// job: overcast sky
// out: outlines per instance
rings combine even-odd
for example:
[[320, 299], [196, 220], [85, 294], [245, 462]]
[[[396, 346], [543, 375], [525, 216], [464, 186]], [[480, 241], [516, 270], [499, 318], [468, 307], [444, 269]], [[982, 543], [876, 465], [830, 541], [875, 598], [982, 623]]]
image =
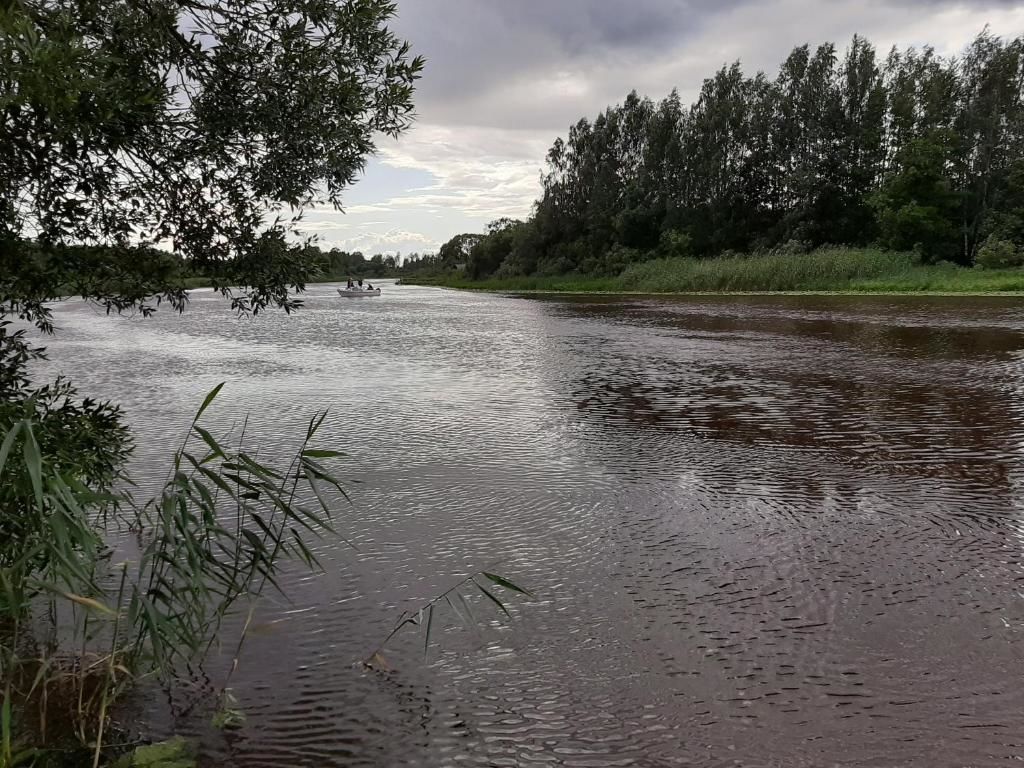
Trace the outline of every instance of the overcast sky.
[[883, 54], [892, 46], [932, 44], [940, 53], [955, 54], [987, 25], [998, 35], [1011, 38], [1024, 33], [1024, 3], [1007, 1], [879, 0], [399, 0], [399, 15], [393, 26], [428, 62], [415, 98], [418, 117], [415, 127], [394, 142], [385, 139], [360, 182], [347, 194], [345, 212], [315, 211], [306, 215], [305, 230], [320, 237], [322, 246], [375, 252], [429, 252], [460, 231], [481, 231], [487, 222], [503, 216], [526, 218], [539, 191], [539, 179], [548, 147], [576, 121], [621, 101], [631, 89], [658, 100], [676, 86], [689, 104], [705, 79], [724, 63], [739, 59], [749, 75], [760, 69], [772, 75], [793, 46], [833, 41], [843, 49], [855, 32], [867, 37]]

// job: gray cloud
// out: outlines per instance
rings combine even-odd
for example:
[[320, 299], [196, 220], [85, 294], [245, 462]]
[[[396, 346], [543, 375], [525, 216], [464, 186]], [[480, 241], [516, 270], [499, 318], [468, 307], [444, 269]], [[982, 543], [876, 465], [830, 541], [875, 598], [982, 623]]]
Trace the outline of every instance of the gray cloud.
[[575, 92], [567, 85], [559, 91], [558, 84], [573, 81], [589, 84], [588, 74], [596, 74], [627, 56], [631, 69], [635, 59], [680, 44], [698, 33], [703, 19], [737, 4], [739, 0], [702, 4], [681, 0], [581, 0], [502, 2], [494, 0], [439, 0], [435, 2], [407, 2], [401, 6], [396, 29], [414, 43], [416, 50], [427, 57], [427, 70], [419, 89], [419, 108], [424, 120], [462, 121], [467, 124], [527, 128], [550, 127], [551, 121], [543, 116], [569, 114], [569, 108], [588, 103], [588, 93]]
[[725, 63], [740, 59], [746, 71], [772, 73], [795, 45], [831, 41], [843, 48], [855, 32], [869, 38], [883, 54], [891, 46], [932, 44], [942, 53], [956, 53], [988, 23], [996, 34], [1014, 36], [1024, 33], [1024, 5], [1017, 0], [962, 1], [948, 0], [399, 0], [399, 16], [393, 27], [429, 60], [416, 96], [418, 124], [396, 142], [381, 141], [379, 166], [415, 171], [416, 188], [390, 187], [385, 180], [374, 184], [374, 196], [362, 195], [344, 216], [325, 211], [310, 220], [310, 229], [328, 241], [365, 250], [426, 250], [461, 231], [480, 231], [486, 222], [502, 216], [524, 217], [540, 191], [538, 180], [547, 147], [575, 121], [621, 101], [631, 89], [658, 99], [677, 86], [686, 101], [694, 99], [703, 79]]
[[793, 45], [833, 40], [843, 46], [856, 31], [868, 35], [906, 29], [917, 17], [924, 20], [951, 9], [959, 9], [979, 17], [988, 9], [996, 11], [1016, 6], [1015, 0], [909, 0], [836, 1], [795, 3], [733, 0], [406, 0], [400, 7], [395, 30], [412, 41], [416, 50], [428, 58], [426, 74], [419, 86], [418, 107], [423, 122], [563, 132], [569, 123], [620, 100], [633, 88], [658, 98], [677, 85], [684, 93], [696, 90], [702, 79], [722, 64], [739, 57], [748, 69], [773, 69]]

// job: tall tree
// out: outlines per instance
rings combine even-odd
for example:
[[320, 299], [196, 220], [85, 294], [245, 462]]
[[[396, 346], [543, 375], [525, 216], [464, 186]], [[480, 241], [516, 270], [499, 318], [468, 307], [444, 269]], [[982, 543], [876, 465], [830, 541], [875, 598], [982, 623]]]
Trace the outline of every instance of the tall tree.
[[635, 259], [666, 255], [713, 256], [725, 250], [808, 248], [828, 243], [866, 245], [877, 241], [894, 248], [918, 248], [926, 258], [973, 262], [980, 242], [991, 236], [1008, 242], [1010, 250], [1024, 244], [1017, 222], [1021, 215], [1016, 184], [1024, 159], [1024, 40], [1004, 41], [985, 30], [959, 58], [940, 57], [932, 48], [892, 50], [882, 62], [870, 42], [856, 35], [842, 56], [834, 44], [797, 46], [781, 64], [777, 77], [745, 76], [738, 63], [725, 66], [704, 82], [696, 102], [684, 108], [675, 90], [658, 105], [632, 91], [621, 104], [572, 126], [551, 148], [541, 196], [531, 220], [516, 230], [515, 245], [502, 265], [487, 267], [511, 273], [615, 270]]
[[953, 187], [948, 172], [955, 136], [951, 131], [936, 130], [923, 136], [912, 139], [901, 151], [897, 159], [899, 170], [888, 177], [873, 198], [877, 213], [882, 242], [888, 247], [899, 250], [919, 250], [928, 261], [957, 258], [959, 251], [956, 223], [961, 198]]
[[972, 261], [979, 243], [979, 237], [986, 220], [991, 214], [993, 201], [1006, 182], [1015, 160], [1020, 158], [1022, 131], [1024, 127], [1024, 56], [1024, 43], [1018, 39], [1007, 44], [987, 31], [974, 40], [961, 61], [959, 83], [961, 102], [955, 125], [958, 141], [953, 172], [958, 186], [963, 192], [960, 225], [963, 240], [962, 253], [965, 261]]

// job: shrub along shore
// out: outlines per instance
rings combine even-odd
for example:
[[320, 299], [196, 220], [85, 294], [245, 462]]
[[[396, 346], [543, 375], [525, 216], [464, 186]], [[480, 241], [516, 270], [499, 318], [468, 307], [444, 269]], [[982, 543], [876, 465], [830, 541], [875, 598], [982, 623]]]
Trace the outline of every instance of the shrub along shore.
[[634, 264], [615, 277], [599, 277], [574, 275], [499, 277], [473, 281], [458, 273], [429, 277], [402, 278], [405, 283], [490, 291], [590, 293], [775, 293], [779, 292], [889, 294], [945, 293], [954, 294], [993, 294], [1024, 293], [1024, 268], [988, 269], [966, 268], [951, 264], [923, 265], [912, 253], [899, 253], [867, 248], [829, 247], [806, 254], [731, 255], [711, 259], [663, 258]]

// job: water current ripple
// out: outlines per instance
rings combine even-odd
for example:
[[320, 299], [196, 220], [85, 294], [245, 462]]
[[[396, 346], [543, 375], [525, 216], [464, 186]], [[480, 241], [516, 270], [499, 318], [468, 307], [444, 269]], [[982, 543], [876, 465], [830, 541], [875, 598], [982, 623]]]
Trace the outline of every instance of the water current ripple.
[[[766, 297], [720, 299], [516, 298], [387, 285], [379, 301], [341, 303], [330, 286], [314, 286], [298, 315], [238, 319], [212, 293], [196, 292], [184, 317], [107, 318], [80, 304], [60, 305], [49, 373], [67, 372], [86, 393], [122, 402], [140, 440], [133, 470], [151, 485], [162, 478], [171, 438], [181, 434], [202, 395], [220, 380], [229, 384], [209, 419], [218, 430], [238, 430], [248, 412], [250, 433], [273, 451], [294, 438], [314, 410], [328, 408], [327, 437], [349, 454], [342, 470], [354, 503], [340, 506], [340, 532], [360, 546], [357, 553], [339, 539], [317, 543], [325, 573], [285, 570], [288, 597], [263, 604], [233, 684], [249, 723], [234, 735], [209, 732], [202, 709], [187, 711], [143, 694], [126, 709], [163, 731], [198, 735], [208, 764], [246, 766], [737, 766], [998, 766], [1024, 760], [1024, 582], [1021, 487], [1024, 449], [1024, 313], [1016, 300]], [[447, 619], [425, 660], [420, 642], [411, 636], [391, 650], [392, 671], [372, 673], [352, 665], [388, 632], [397, 612], [493, 562], [537, 593], [504, 624], [480, 605], [480, 627], [470, 631]], [[227, 649], [208, 664], [211, 682], [229, 661]]]

